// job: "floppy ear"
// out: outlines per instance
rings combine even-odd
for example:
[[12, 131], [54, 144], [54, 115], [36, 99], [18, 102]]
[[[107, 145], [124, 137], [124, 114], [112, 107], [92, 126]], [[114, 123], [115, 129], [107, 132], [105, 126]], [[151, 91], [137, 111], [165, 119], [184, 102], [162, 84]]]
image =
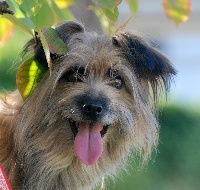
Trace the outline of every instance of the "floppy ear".
[[80, 33], [84, 32], [84, 28], [83, 25], [82, 25], [79, 23], [72, 21], [67, 21], [69, 22], [64, 22], [66, 23], [62, 24], [56, 28], [56, 30], [59, 36], [63, 41], [66, 45], [68, 41], [72, 35], [76, 33]]
[[147, 80], [153, 88], [154, 94], [156, 97], [157, 86], [164, 83], [164, 87], [168, 90], [170, 82], [170, 78], [171, 79], [173, 75], [177, 75], [175, 70], [172, 66], [170, 62], [159, 50], [152, 46], [146, 41], [139, 37], [130, 33], [121, 31], [118, 31], [113, 37], [113, 45], [117, 47], [118, 47], [129, 63], [130, 63], [139, 79]]
[[[84, 27], [80, 24], [76, 22], [72, 21], [68, 21], [68, 22], [63, 23], [60, 25], [55, 29], [58, 35], [63, 41], [66, 45], [72, 35], [77, 33], [84, 32]], [[45, 54], [41, 43], [39, 38], [35, 37], [37, 38], [35, 39], [30, 40], [24, 48], [24, 51], [22, 52], [22, 56], [28, 52], [30, 51], [34, 51], [34, 59], [40, 63], [41, 64], [48, 67]], [[51, 53], [50, 55], [53, 62], [57, 58], [58, 56], [57, 54], [53, 54]], [[37, 40], [37, 44], [36, 42]]]

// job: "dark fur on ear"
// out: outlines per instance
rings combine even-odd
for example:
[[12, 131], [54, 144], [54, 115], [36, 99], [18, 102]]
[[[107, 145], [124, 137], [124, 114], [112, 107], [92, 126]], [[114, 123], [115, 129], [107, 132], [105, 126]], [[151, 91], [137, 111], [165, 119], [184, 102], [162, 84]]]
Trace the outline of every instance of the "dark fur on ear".
[[[72, 21], [68, 21], [68, 22], [63, 23], [57, 27], [55, 29], [58, 34], [58, 35], [63, 41], [66, 45], [71, 36], [76, 33], [84, 32], [84, 27], [80, 24], [76, 22]], [[36, 35], [36, 38], [32, 39], [28, 42], [24, 48], [24, 50], [21, 55], [22, 56], [28, 52], [32, 52], [31, 51], [34, 53], [34, 57], [36, 61], [37, 61], [41, 64], [47, 67], [48, 66], [43, 48], [39, 38]], [[59, 55], [51, 53], [51, 57], [52, 61], [53, 61], [60, 56]]]
[[64, 23], [59, 24], [61, 25], [57, 27], [56, 30], [59, 36], [64, 42], [66, 45], [69, 39], [73, 34], [78, 33], [84, 32], [84, 28], [83, 25], [82, 25], [79, 23], [73, 21], [69, 21], [65, 23], [63, 24]]
[[157, 89], [158, 85], [164, 86], [166, 91], [168, 91], [170, 83], [170, 81], [173, 75], [177, 75], [175, 70], [172, 66], [170, 62], [159, 50], [152, 46], [146, 41], [139, 37], [130, 33], [121, 31], [117, 31], [115, 35], [113, 37], [113, 45], [120, 49], [120, 50], [125, 57], [132, 66], [136, 74], [139, 78], [140, 79], [147, 80], [150, 84], [153, 90], [155, 100], [157, 97]]

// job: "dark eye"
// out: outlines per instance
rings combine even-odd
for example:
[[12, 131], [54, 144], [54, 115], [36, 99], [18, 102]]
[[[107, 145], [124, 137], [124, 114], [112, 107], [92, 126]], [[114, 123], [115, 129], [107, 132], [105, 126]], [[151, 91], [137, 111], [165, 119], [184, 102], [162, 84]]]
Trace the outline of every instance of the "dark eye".
[[114, 69], [110, 69], [109, 71], [108, 69], [108, 73], [110, 80], [109, 86], [110, 85], [120, 90], [121, 89], [125, 86], [125, 85], [124, 81], [122, 77], [118, 75], [118, 71]]
[[124, 87], [124, 83], [123, 79], [119, 76], [116, 76], [114, 79], [114, 84], [113, 85], [118, 89], [122, 89]]
[[68, 71], [63, 75], [61, 79], [63, 79], [67, 81], [68, 82], [83, 82], [83, 81], [85, 77], [85, 69], [82, 67], [78, 68], [73, 68]]

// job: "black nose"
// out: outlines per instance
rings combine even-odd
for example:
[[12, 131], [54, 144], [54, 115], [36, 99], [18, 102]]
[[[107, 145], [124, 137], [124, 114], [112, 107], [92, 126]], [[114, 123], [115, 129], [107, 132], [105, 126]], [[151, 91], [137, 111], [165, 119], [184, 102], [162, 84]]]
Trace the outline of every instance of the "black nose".
[[102, 104], [100, 103], [87, 103], [89, 104], [84, 104], [82, 108], [84, 114], [88, 115], [89, 116], [95, 117], [102, 114], [103, 108]]
[[97, 96], [93, 94], [88, 93], [88, 94], [84, 95], [86, 94], [76, 96], [77, 108], [80, 110], [80, 117], [81, 119], [81, 116], [84, 121], [97, 122], [101, 120], [105, 115], [108, 111], [109, 100], [104, 96], [101, 94]]

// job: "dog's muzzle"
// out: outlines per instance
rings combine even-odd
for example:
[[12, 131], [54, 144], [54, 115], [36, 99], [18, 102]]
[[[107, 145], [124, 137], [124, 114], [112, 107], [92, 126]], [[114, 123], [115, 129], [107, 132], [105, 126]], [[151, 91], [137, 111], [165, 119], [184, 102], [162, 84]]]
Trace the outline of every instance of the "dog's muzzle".
[[107, 109], [107, 103], [105, 98], [98, 98], [94, 99], [94, 98], [88, 95], [85, 95], [77, 97], [77, 104], [80, 111], [81, 119], [82, 117], [81, 121], [75, 121], [71, 119], [69, 119], [70, 126], [75, 138], [74, 141], [74, 149], [79, 159], [84, 163], [88, 165], [90, 165], [94, 163], [98, 160], [101, 155], [103, 151], [103, 144], [102, 139], [106, 133], [108, 129], [109, 125], [103, 125], [101, 120], [106, 113]]

